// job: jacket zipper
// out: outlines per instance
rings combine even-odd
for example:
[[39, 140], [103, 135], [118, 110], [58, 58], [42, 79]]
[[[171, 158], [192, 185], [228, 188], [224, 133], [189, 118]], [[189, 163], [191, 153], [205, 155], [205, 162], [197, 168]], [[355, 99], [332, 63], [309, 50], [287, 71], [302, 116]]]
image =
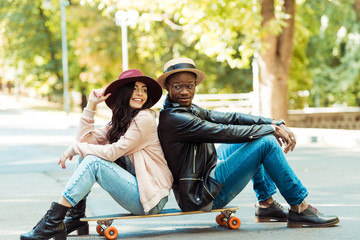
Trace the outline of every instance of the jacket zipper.
[[196, 169], [195, 171], [196, 165], [196, 159], [197, 147], [195, 144], [194, 149], [193, 164], [193, 173], [196, 173]]
[[194, 178], [188, 177], [190, 178], [180, 178], [179, 180], [183, 181], [186, 180], [191, 180], [189, 181], [194, 180], [199, 181], [202, 179], [200, 178]]
[[210, 192], [204, 183], [203, 184], [203, 185], [205, 189], [212, 198], [215, 199], [215, 198]]

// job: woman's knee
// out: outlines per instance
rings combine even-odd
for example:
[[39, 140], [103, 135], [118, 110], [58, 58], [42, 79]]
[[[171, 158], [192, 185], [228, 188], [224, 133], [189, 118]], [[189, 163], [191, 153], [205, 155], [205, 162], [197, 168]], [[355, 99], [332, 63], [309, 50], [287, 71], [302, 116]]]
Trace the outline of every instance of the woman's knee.
[[86, 156], [82, 159], [81, 164], [90, 165], [101, 161], [101, 158], [98, 157], [93, 155], [88, 155]]

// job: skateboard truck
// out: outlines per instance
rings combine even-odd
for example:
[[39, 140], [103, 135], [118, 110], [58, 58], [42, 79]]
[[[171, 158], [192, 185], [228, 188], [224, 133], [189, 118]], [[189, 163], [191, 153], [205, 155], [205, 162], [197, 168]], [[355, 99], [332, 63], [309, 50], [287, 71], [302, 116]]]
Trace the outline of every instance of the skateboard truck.
[[115, 219], [110, 219], [112, 220], [101, 220], [97, 221], [97, 225], [96, 230], [99, 235], [104, 236], [108, 239], [113, 240], [111, 239], [116, 239], [118, 235], [118, 231], [116, 227], [111, 226], [114, 220]]
[[240, 219], [234, 216], [234, 215], [236, 211], [234, 210], [225, 210], [220, 212], [222, 213], [218, 215], [217, 214], [216, 221], [220, 226], [227, 226], [231, 229], [237, 229], [240, 227], [241, 223]]

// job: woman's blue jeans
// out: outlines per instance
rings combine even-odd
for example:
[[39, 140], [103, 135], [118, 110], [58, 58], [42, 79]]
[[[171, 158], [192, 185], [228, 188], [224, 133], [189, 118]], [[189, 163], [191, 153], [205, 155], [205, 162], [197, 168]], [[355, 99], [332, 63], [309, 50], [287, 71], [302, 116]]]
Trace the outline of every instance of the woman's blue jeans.
[[258, 201], [263, 201], [269, 198], [276, 193], [276, 186], [289, 205], [294, 205], [301, 204], [308, 194], [307, 190], [302, 184], [289, 165], [286, 159], [282, 149], [273, 135], [267, 135], [257, 140], [249, 142], [237, 144], [222, 144], [217, 148], [218, 162], [216, 167], [213, 173], [216, 180], [223, 184], [223, 188], [218, 196], [215, 198], [213, 208], [221, 208], [225, 206], [241, 192], [252, 178], [254, 188]]
[[[97, 182], [102, 188], [108, 192], [115, 201], [125, 209], [133, 214], [140, 215], [145, 213], [140, 201], [139, 192], [136, 177], [113, 162], [107, 161], [95, 156], [90, 155], [82, 159], [79, 156], [79, 161], [76, 169], [72, 176], [69, 180], [64, 190], [63, 195], [68, 202], [73, 206], [75, 205], [89, 194], [93, 185]], [[158, 205], [145, 214], [155, 214], [161, 211], [167, 202], [167, 198], [165, 198], [160, 201]]]

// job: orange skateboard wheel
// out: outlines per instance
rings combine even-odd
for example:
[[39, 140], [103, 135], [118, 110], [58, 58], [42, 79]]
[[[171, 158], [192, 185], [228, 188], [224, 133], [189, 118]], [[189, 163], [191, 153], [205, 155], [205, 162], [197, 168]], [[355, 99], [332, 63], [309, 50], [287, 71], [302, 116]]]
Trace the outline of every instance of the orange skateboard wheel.
[[240, 227], [241, 223], [240, 219], [236, 217], [230, 217], [228, 220], [227, 224], [230, 229], [238, 229]]
[[104, 231], [100, 225], [97, 225], [96, 230], [99, 235], [104, 236]]
[[107, 228], [106, 228], [105, 232], [103, 233], [105, 233], [105, 237], [108, 239], [112, 240], [117, 238], [118, 234], [118, 230], [115, 227], [111, 226]]
[[226, 226], [227, 224], [226, 220], [224, 220], [225, 216], [223, 214], [219, 214], [218, 216], [217, 214], [216, 221], [220, 226]]

